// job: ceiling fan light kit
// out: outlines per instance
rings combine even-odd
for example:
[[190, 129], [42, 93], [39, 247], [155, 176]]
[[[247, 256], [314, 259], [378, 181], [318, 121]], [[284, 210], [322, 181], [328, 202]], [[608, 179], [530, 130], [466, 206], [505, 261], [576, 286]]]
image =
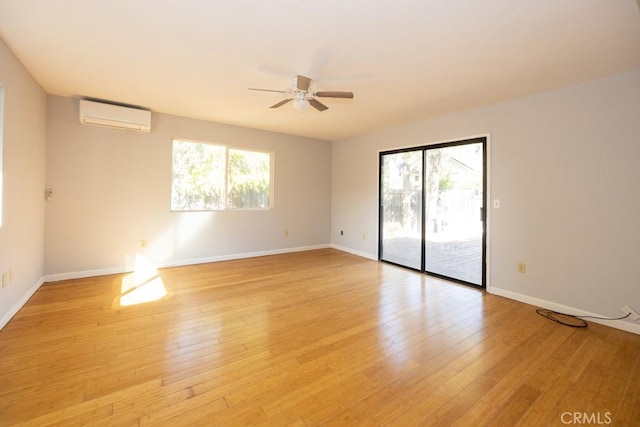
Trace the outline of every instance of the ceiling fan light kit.
[[298, 98], [294, 99], [292, 104], [295, 109], [299, 112], [301, 112], [305, 109], [310, 105], [309, 101], [303, 97], [296, 97]]
[[253, 88], [249, 88], [249, 90], [272, 92], [285, 94], [288, 98], [273, 105], [269, 108], [278, 108], [292, 101], [292, 106], [299, 112], [303, 111], [310, 105], [320, 112], [327, 110], [329, 107], [317, 100], [316, 97], [352, 99], [354, 99], [353, 92], [339, 91], [321, 91], [315, 92], [311, 91], [311, 87], [312, 79], [301, 75], [297, 75], [291, 78], [291, 88], [287, 90], [280, 90]]

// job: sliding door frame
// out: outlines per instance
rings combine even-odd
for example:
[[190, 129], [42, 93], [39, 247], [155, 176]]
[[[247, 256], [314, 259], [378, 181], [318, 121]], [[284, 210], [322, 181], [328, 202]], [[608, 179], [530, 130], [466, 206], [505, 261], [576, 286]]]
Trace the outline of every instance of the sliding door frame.
[[[488, 154], [489, 136], [479, 136], [459, 140], [407, 147], [379, 152], [378, 184], [379, 182], [378, 201], [378, 260], [384, 262], [423, 273], [432, 276], [474, 287], [486, 289], [487, 285], [487, 274], [488, 252], [487, 248], [488, 232], [488, 181], [489, 158]], [[483, 192], [482, 199], [482, 266], [482, 277], [480, 285], [462, 280], [426, 271], [425, 253], [426, 249], [426, 212], [425, 205], [426, 201], [425, 178], [426, 152], [431, 150], [464, 145], [476, 144], [481, 142], [483, 150], [482, 154], [483, 158], [482, 185]], [[422, 151], [422, 173], [421, 218], [421, 260], [419, 269], [382, 259], [383, 253], [383, 174], [383, 156], [388, 155], [416, 151]]]

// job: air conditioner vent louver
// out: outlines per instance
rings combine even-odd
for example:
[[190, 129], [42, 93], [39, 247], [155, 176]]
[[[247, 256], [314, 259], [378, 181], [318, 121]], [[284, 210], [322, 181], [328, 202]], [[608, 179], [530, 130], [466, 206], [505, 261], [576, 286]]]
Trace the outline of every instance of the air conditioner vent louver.
[[151, 128], [151, 112], [147, 110], [115, 105], [87, 100], [80, 100], [79, 107], [79, 120], [81, 124], [142, 132], [150, 132]]

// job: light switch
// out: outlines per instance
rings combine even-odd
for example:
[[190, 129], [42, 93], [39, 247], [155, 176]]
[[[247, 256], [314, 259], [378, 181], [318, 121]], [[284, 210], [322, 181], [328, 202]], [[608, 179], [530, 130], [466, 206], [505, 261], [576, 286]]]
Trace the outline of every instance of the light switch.
[[498, 198], [494, 199], [493, 198], [492, 204], [493, 202], [493, 208], [495, 209], [499, 209], [500, 207], [500, 199], [496, 199]]

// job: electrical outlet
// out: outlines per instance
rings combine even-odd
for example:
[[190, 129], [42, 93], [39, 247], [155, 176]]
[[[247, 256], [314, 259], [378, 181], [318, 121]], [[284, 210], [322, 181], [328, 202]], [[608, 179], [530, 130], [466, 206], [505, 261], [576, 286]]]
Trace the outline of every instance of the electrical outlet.
[[526, 274], [526, 264], [524, 263], [518, 263], [517, 268], [518, 273], [524, 274], [525, 272]]
[[640, 320], [640, 315], [634, 310], [631, 307], [627, 306], [623, 306], [625, 307], [621, 307], [621, 311], [625, 314], [629, 314], [629, 316], [628, 318], [632, 320]]
[[284, 230], [284, 236], [287, 237], [288, 237], [288, 230]]
[[147, 241], [146, 239], [142, 239], [140, 242], [140, 247], [142, 248], [146, 248], [147, 246]]

